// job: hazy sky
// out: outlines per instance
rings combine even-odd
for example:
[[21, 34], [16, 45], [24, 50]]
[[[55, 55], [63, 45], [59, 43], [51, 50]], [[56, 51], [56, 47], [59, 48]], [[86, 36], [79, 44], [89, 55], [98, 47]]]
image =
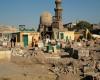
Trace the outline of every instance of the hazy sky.
[[[54, 9], [55, 5], [54, 1], [56, 0], [0, 0], [0, 24], [14, 25], [17, 26], [23, 24], [21, 25], [25, 25], [29, 27], [37, 27], [39, 23], [39, 18], [41, 14], [45, 11], [49, 11], [53, 16], [54, 14]], [[92, 23], [99, 23], [100, 21], [100, 0], [62, 0], [63, 14], [63, 19], [64, 23], [67, 23], [72, 21], [81, 20], [86, 20]]]

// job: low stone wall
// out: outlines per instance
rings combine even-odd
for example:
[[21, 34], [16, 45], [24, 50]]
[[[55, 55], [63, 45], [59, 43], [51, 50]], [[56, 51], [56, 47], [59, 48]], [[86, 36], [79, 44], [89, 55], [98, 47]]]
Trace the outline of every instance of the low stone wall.
[[0, 51], [0, 60], [5, 60], [10, 61], [11, 57], [11, 51], [9, 50], [5, 51]]

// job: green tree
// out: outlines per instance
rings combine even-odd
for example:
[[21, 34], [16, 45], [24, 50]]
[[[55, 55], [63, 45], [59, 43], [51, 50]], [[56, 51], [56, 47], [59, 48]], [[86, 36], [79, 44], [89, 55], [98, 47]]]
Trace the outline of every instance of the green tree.
[[34, 30], [36, 29], [33, 28], [29, 29], [29, 31], [36, 31]]
[[76, 24], [75, 29], [78, 31], [82, 29], [86, 29], [86, 28], [90, 30], [92, 30], [92, 27], [90, 23], [86, 21], [80, 21]]

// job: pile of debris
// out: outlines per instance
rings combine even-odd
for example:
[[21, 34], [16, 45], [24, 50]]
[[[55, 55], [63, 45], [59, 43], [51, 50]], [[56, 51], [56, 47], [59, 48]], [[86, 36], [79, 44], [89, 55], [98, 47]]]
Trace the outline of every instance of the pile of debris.
[[[68, 63], [66, 59], [64, 62], [63, 61], [60, 61], [58, 64], [52, 64], [52, 66], [50, 67], [50, 69], [49, 69], [51, 72], [55, 73], [56, 76], [58, 76], [56, 77], [56, 80], [80, 80], [80, 76], [75, 73], [75, 71], [74, 71], [74, 66], [73, 66], [73, 63], [71, 62], [71, 60]], [[65, 63], [64, 63], [65, 62]], [[66, 63], [67, 62], [67, 63]]]

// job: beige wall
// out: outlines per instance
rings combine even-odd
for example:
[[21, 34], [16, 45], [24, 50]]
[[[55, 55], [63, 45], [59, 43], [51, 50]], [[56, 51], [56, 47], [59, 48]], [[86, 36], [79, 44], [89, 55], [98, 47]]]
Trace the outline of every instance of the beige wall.
[[81, 34], [79, 33], [75, 33], [75, 40], [78, 40], [79, 39]]
[[32, 42], [32, 38], [33, 38], [38, 41], [40, 34], [37, 32], [20, 32], [20, 44], [23, 48], [24, 44], [23, 39], [23, 35], [28, 35], [28, 46], [31, 46]]

